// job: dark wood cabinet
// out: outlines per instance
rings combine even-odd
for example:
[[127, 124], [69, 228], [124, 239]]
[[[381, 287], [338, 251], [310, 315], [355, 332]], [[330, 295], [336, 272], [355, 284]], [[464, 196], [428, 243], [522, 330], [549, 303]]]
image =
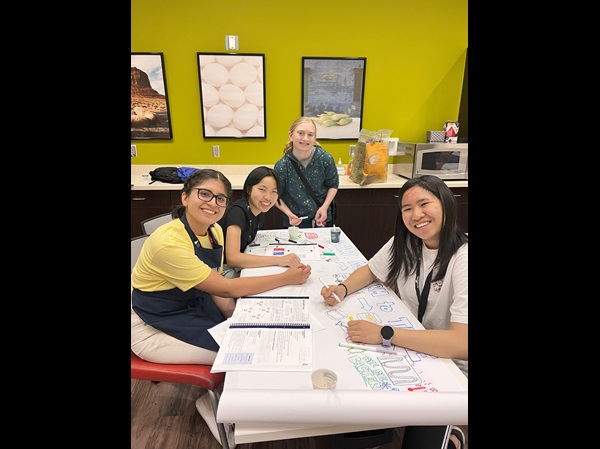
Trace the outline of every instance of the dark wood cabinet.
[[371, 190], [345, 189], [339, 189], [336, 195], [337, 213], [337, 218], [334, 223], [340, 227], [366, 258], [365, 251], [369, 243], [370, 210], [371, 198]]
[[394, 234], [396, 220], [399, 208], [396, 196], [399, 189], [372, 189], [371, 218], [369, 233], [369, 243], [364, 254], [367, 259], [373, 256]]
[[131, 238], [143, 234], [141, 222], [146, 219], [166, 212], [170, 212], [175, 205], [181, 204], [181, 190], [131, 190]]
[[398, 189], [339, 189], [336, 196], [338, 215], [336, 223], [352, 241], [367, 259], [373, 256], [393, 234], [397, 210], [398, 209], [395, 195]]
[[[395, 195], [399, 192], [397, 188], [375, 188], [373, 189], [339, 189], [336, 197], [338, 217], [335, 222], [352, 241], [365, 257], [369, 259], [387, 242], [394, 232], [398, 209], [397, 199]], [[156, 215], [171, 211], [174, 205], [181, 204], [181, 190], [131, 190], [131, 237], [142, 235], [141, 221]], [[461, 230], [468, 233], [468, 187], [453, 187], [451, 189], [458, 203], [458, 223]], [[262, 229], [281, 229], [283, 225], [283, 213], [273, 206], [266, 216]], [[241, 198], [242, 190], [234, 190], [232, 201]]]

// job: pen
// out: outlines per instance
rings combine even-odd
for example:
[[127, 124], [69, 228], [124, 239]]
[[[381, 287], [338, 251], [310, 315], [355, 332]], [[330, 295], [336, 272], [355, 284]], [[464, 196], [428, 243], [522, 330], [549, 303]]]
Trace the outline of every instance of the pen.
[[[325, 288], [329, 288], [329, 287], [319, 276], [318, 278], [319, 280]], [[332, 294], [334, 297], [338, 302], [339, 303], [341, 303], [341, 301], [340, 299], [334, 291]]]
[[373, 346], [368, 346], [356, 344], [352, 344], [342, 343], [340, 341], [339, 345], [340, 347], [349, 348], [359, 349], [376, 352], [388, 354], [393, 354], [397, 355], [398, 353], [394, 350]]

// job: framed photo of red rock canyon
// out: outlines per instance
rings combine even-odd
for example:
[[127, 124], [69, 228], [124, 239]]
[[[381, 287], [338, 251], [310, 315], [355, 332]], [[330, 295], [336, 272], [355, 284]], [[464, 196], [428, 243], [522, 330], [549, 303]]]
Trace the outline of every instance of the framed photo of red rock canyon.
[[203, 132], [204, 138], [266, 138], [265, 101], [264, 74], [265, 76], [264, 54], [249, 54], [207, 53], [197, 52], [200, 85]]
[[156, 139], [169, 140], [173, 139], [168, 102], [163, 53], [141, 53], [131, 53], [131, 139]]

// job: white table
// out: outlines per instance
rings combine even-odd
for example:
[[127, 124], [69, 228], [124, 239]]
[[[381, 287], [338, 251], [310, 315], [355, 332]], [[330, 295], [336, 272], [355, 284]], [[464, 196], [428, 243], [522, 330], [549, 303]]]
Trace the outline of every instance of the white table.
[[[388, 355], [375, 352], [340, 348], [338, 342], [345, 342], [346, 334], [344, 325], [350, 317], [388, 323], [393, 326], [422, 329], [422, 325], [406, 308], [396, 295], [377, 282], [348, 296], [338, 306], [328, 306], [319, 295], [322, 285], [318, 280], [319, 275], [327, 284], [340, 283], [367, 261], [342, 231], [340, 244], [330, 243], [329, 228], [301, 229], [301, 235], [314, 237], [303, 241], [319, 242], [322, 246], [314, 260], [304, 260], [313, 267], [311, 276], [305, 284], [281, 287], [260, 295], [309, 295], [311, 299], [311, 314], [321, 325], [313, 334], [313, 369], [328, 368], [338, 373], [338, 381], [336, 390], [313, 390], [309, 372], [279, 372], [227, 371], [217, 414], [218, 422], [235, 422], [235, 439], [237, 444], [415, 425], [468, 424], [468, 380], [451, 360], [431, 356], [397, 347], [398, 355]], [[272, 250], [272, 245], [264, 244], [276, 238], [287, 239], [287, 230], [261, 230], [254, 242], [262, 242], [262, 246], [249, 248], [254, 254]], [[285, 271], [283, 267], [243, 269], [241, 276], [257, 276]], [[320, 255], [323, 251], [336, 253], [333, 257]]]

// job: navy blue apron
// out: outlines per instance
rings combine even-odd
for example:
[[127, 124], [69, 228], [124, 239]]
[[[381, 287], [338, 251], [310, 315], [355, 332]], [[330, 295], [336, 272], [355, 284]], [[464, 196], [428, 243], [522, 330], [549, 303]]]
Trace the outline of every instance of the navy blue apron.
[[[193, 345], [218, 352], [219, 346], [207, 330], [226, 319], [214, 303], [209, 293], [193, 288], [185, 292], [176, 287], [168, 290], [152, 292], [145, 292], [134, 288], [132, 294], [132, 305], [134, 310], [144, 322], [178, 339]], [[211, 230], [212, 225], [208, 230], [209, 236], [214, 247], [213, 249], [202, 248], [198, 239], [192, 231], [184, 214], [180, 219], [183, 223], [194, 244], [195, 255], [213, 270], [218, 270], [221, 265], [223, 250], [223, 246], [219, 245]]]
[[[231, 209], [235, 207], [239, 208], [244, 214], [246, 221], [246, 226], [241, 226], [240, 252], [243, 253], [247, 247], [255, 238], [265, 219], [265, 213], [260, 212], [256, 217], [252, 212], [246, 199], [242, 198], [229, 205], [228, 215], [230, 213]], [[229, 223], [226, 215], [218, 222], [224, 230], [225, 237], [226, 236], [227, 228], [231, 223]], [[225, 257], [225, 263], [227, 263], [226, 256]]]

